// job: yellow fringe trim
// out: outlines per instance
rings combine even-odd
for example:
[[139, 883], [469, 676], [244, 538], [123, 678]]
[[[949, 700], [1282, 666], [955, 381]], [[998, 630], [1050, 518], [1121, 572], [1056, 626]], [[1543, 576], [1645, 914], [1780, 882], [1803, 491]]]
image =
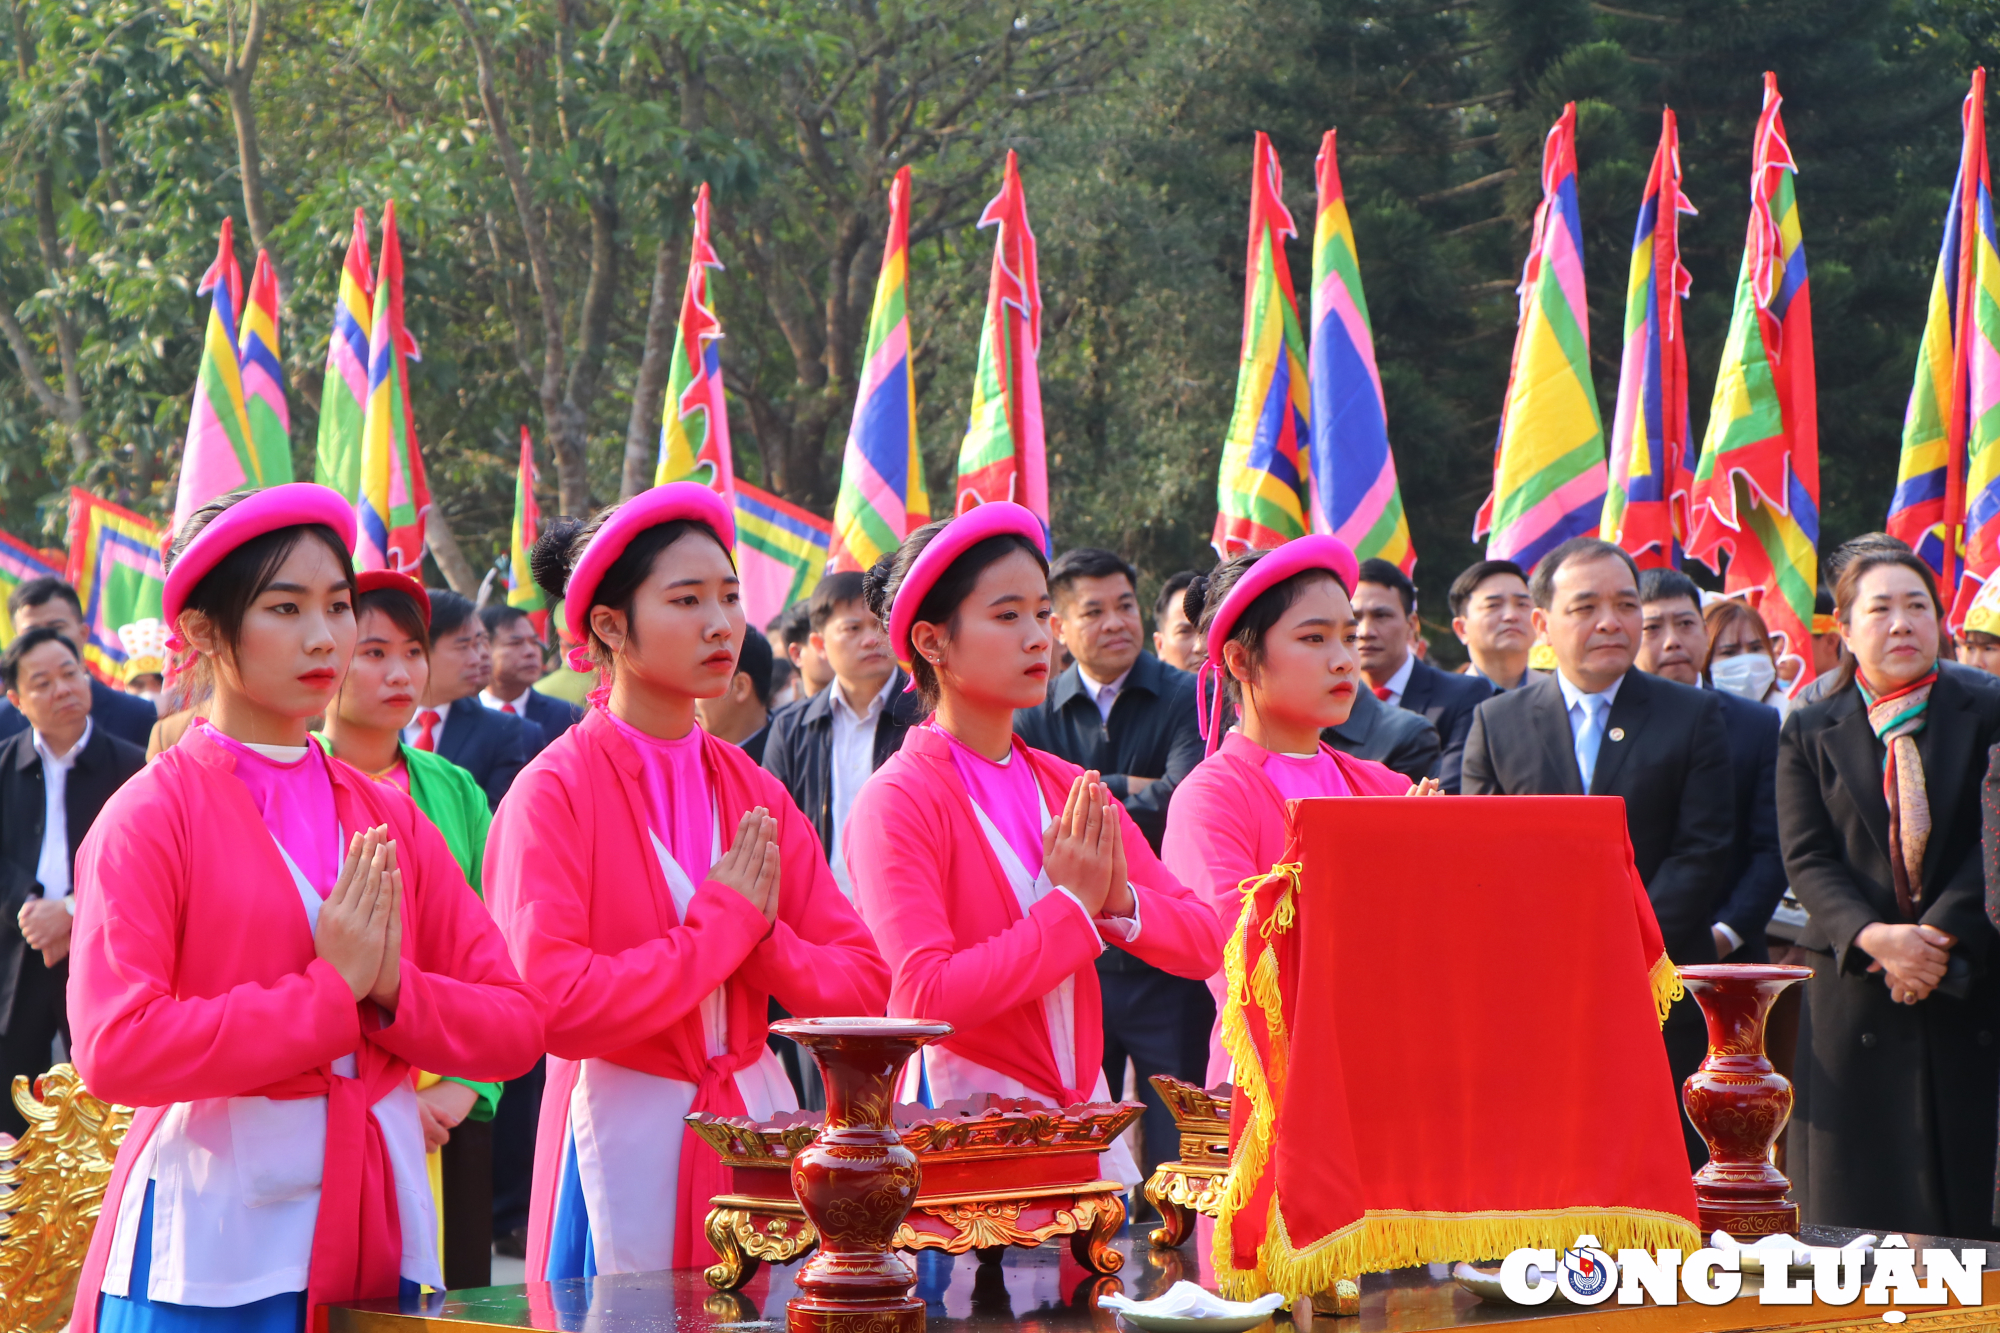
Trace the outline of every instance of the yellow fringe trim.
[[1653, 963], [1649, 973], [1650, 985], [1659, 1023], [1663, 1027], [1675, 1002], [1685, 997], [1686, 992], [1677, 968], [1664, 952]]

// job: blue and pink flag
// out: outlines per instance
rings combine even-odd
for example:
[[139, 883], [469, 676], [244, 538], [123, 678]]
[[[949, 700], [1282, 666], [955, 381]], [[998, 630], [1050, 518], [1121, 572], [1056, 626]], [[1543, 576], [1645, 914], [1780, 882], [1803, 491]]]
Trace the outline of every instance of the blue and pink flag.
[[233, 220], [222, 220], [216, 258], [196, 289], [211, 299], [179, 476], [170, 533], [209, 500], [247, 486], [263, 486], [245, 398], [242, 368], [237, 342], [237, 320], [241, 309], [242, 279], [233, 248]]
[[421, 564], [426, 548], [425, 527], [430, 499], [408, 397], [407, 362], [420, 359], [416, 343], [405, 328], [403, 262], [392, 201], [385, 208], [380, 266], [376, 280], [369, 349], [369, 380], [356, 505], [358, 537], [354, 563], [359, 570], [388, 569], [421, 578]]
[[1050, 520], [1044, 430], [1038, 368], [1042, 306], [1039, 289], [1037, 244], [1028, 220], [1016, 155], [1010, 148], [1006, 157], [1002, 190], [983, 210], [977, 226], [997, 228], [968, 424], [957, 463], [955, 513], [993, 500], [1012, 500], [1035, 512], [1047, 530]]
[[1677, 125], [1672, 109], [1664, 109], [1661, 136], [1651, 168], [1636, 229], [1628, 282], [1620, 383], [1610, 446], [1610, 477], [1600, 526], [1603, 538], [1624, 548], [1641, 568], [1679, 568], [1688, 524], [1688, 496], [1696, 462], [1688, 421], [1687, 374], [1682, 308], [1692, 280], [1679, 255], [1679, 217], [1696, 213], [1683, 193]]
[[520, 426], [520, 451], [506, 577], [506, 604], [526, 612], [542, 641], [547, 641], [548, 604], [544, 592], [531, 576], [531, 552], [539, 536], [541, 514], [534, 487], [536, 477], [531, 436], [525, 423]]
[[325, 370], [317, 438], [315, 480], [352, 500], [358, 498], [362, 444], [368, 401], [370, 331], [374, 296], [374, 280], [364, 211], [357, 207], [341, 273]]
[[267, 487], [291, 482], [293, 477], [289, 437], [289, 413], [280, 354], [278, 278], [267, 252], [259, 249], [239, 330], [239, 355], [244, 396], [258, 486]]
[[1358, 266], [1358, 253], [1337, 162], [1335, 130], [1328, 129], [1316, 161], [1318, 205], [1314, 238], [1309, 369], [1310, 386], [1312, 530], [1342, 539], [1362, 559], [1383, 558], [1409, 573], [1416, 563], [1386, 427], [1386, 407], [1372, 340], [1372, 328]]
[[1282, 171], [1267, 134], [1257, 131], [1254, 146], [1242, 338], [1234, 406], [1223, 449], [1217, 487], [1218, 513], [1210, 542], [1221, 556], [1273, 547], [1305, 533], [1310, 398], [1305, 349], [1284, 242], [1298, 233], [1283, 199]]
[[717, 343], [724, 336], [709, 293], [708, 271], [723, 268], [710, 240], [710, 190], [703, 181], [696, 198], [688, 269], [665, 397], [656, 484], [693, 479], [727, 497], [734, 494], [735, 480], [725, 393]]
[[15, 633], [11, 617], [6, 608], [7, 601], [19, 586], [36, 578], [57, 576], [62, 572], [44, 553], [7, 533], [0, 531], [0, 650], [4, 650], [13, 640]]
[[735, 486], [734, 511], [737, 533], [736, 555], [746, 620], [755, 627], [766, 626], [791, 603], [809, 594], [826, 569], [833, 528], [827, 521], [768, 492], [739, 480]]
[[888, 230], [870, 318], [853, 418], [846, 444], [835, 510], [831, 571], [865, 570], [931, 517], [918, 443], [907, 302], [908, 236], [911, 178], [908, 166], [898, 169], [890, 188]]
[[66, 579], [76, 591], [83, 610], [85, 665], [106, 682], [122, 683], [128, 654], [118, 630], [137, 620], [161, 617], [164, 586], [160, 531], [138, 515], [79, 488], [72, 488]]
[[1476, 518], [1474, 538], [1487, 537], [1486, 557], [1513, 560], [1528, 569], [1564, 540], [1598, 533], [1607, 485], [1603, 430], [1591, 374], [1575, 151], [1575, 104], [1568, 104], [1546, 138], [1542, 178], [1543, 198], [1535, 216], [1530, 252], [1524, 265], [1516, 340], [1495, 455], [1493, 489]]

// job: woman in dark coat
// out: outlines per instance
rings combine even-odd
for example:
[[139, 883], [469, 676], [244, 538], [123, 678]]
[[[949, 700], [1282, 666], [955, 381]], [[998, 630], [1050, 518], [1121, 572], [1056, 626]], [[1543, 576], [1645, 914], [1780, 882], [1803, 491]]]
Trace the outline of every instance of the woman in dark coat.
[[1849, 565], [1836, 588], [1837, 613], [1853, 663], [1824, 698], [1788, 717], [1781, 739], [1777, 783], [1781, 839], [1790, 883], [1812, 919], [1802, 940], [1816, 973], [1807, 984], [1796, 1074], [1797, 1097], [1788, 1162], [1805, 1223], [1993, 1239], [1996, 1107], [2000, 1105], [2000, 939], [1985, 913], [1980, 808], [1988, 751], [2000, 738], [2000, 680], [1938, 661], [1938, 594], [1929, 568], [1908, 552], [1870, 552]]

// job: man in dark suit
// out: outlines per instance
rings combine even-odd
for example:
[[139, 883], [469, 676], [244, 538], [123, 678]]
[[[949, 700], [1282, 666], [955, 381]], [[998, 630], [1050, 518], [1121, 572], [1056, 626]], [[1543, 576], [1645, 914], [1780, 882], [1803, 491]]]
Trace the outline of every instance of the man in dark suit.
[[1435, 728], [1425, 716], [1383, 703], [1370, 691], [1357, 691], [1349, 718], [1343, 724], [1323, 730], [1322, 739], [1328, 746], [1357, 758], [1377, 761], [1415, 782], [1436, 772], [1442, 744]]
[[1440, 755], [1433, 773], [1447, 793], [1460, 791], [1462, 758], [1474, 710], [1493, 690], [1483, 678], [1444, 673], [1413, 654], [1410, 645], [1420, 630], [1416, 587], [1398, 566], [1385, 560], [1372, 558], [1360, 564], [1358, 585], [1351, 599], [1358, 623], [1356, 653], [1371, 690], [1380, 701], [1424, 716], [1432, 724], [1442, 742]]
[[[73, 588], [61, 579], [46, 576], [22, 582], [8, 598], [8, 611], [18, 635], [38, 626], [58, 629], [80, 654], [87, 638], [81, 604]], [[112, 688], [91, 677], [91, 712], [94, 726], [145, 750], [157, 714], [153, 705], [144, 699]], [[0, 740], [28, 730], [30, 721], [12, 703], [0, 703]]]
[[[1466, 794], [1616, 796], [1622, 798], [1633, 855], [1673, 963], [1716, 962], [1712, 924], [1728, 891], [1727, 872], [1735, 819], [1728, 739], [1717, 697], [1635, 669], [1643, 622], [1636, 565], [1620, 548], [1589, 537], [1565, 542], [1543, 557], [1531, 580], [1536, 631], [1550, 643], [1559, 667], [1551, 676], [1488, 699], [1476, 711], [1464, 756], [1463, 789]], [[1675, 1005], [1663, 1032], [1676, 1092], [1706, 1053], [1705, 1028], [1692, 998]], [[1696, 1167], [1707, 1159], [1700, 1137], [1683, 1123], [1690, 1160]]]
[[[1065, 552], [1051, 567], [1052, 629], [1074, 660], [1052, 681], [1040, 707], [1016, 711], [1015, 730], [1030, 745], [1099, 772], [1157, 853], [1163, 838], [1169, 802], [1178, 783], [1203, 759], [1194, 677], [1143, 651], [1144, 633], [1133, 567], [1113, 552], [1087, 548]], [[1160, 1073], [1199, 1083], [1206, 1069], [1206, 1040], [1214, 1020], [1213, 998], [1203, 983], [1169, 975], [1114, 945], [1100, 953], [1097, 964], [1102, 1000], [1104, 1071], [1113, 1096], [1129, 1093], [1145, 1103], [1141, 1164], [1146, 1171], [1177, 1155], [1178, 1140], [1170, 1113], [1149, 1080]], [[1127, 1061], [1134, 1067], [1137, 1088], [1125, 1088]]]
[[479, 694], [480, 702], [490, 709], [534, 723], [542, 735], [529, 751], [529, 759], [583, 717], [583, 709], [571, 702], [534, 690], [534, 685], [546, 675], [542, 640], [527, 612], [504, 603], [483, 608], [478, 614], [490, 645], [491, 677]]
[[737, 670], [726, 693], [714, 699], [698, 700], [696, 706], [703, 730], [740, 747], [753, 762], [762, 765], [770, 733], [770, 702], [775, 656], [768, 639], [754, 627], [746, 627], [744, 641], [738, 655]]
[[[1726, 888], [1710, 926], [1719, 959], [1739, 963], [1770, 961], [1764, 931], [1787, 886], [1777, 826], [1776, 769], [1780, 718], [1776, 708], [1717, 689], [1712, 694], [1721, 708], [1729, 745], [1735, 804], [1734, 837], [1723, 881]], [[1635, 661], [1640, 670], [1685, 685], [1703, 687], [1702, 664], [1707, 657], [1708, 639], [1697, 586], [1684, 574], [1671, 569], [1647, 569], [1639, 583], [1643, 618], [1642, 641]]]
[[[68, 954], [74, 907], [71, 877], [76, 850], [110, 795], [145, 764], [144, 750], [93, 725], [89, 676], [71, 639], [51, 625], [20, 633], [0, 660], [7, 699], [26, 721], [26, 728], [0, 743], [0, 1088], [10, 1088], [16, 1075], [38, 1076], [50, 1067], [54, 1037], [68, 1034], [65, 999]], [[9, 1096], [0, 1110], [0, 1129], [18, 1137], [27, 1127]]]
[[471, 774], [495, 809], [522, 767], [545, 743], [539, 727], [527, 718], [512, 717], [484, 706], [477, 696], [491, 677], [491, 657], [485, 631], [468, 598], [448, 590], [431, 589], [431, 635], [430, 677], [415, 716], [403, 732], [403, 740], [418, 749], [439, 753]]

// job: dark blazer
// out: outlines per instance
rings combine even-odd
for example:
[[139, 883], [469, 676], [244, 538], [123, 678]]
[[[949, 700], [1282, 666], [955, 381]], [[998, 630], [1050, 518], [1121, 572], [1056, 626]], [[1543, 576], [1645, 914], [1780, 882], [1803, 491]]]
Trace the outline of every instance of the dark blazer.
[[[107, 732], [145, 751], [157, 714], [155, 707], [144, 699], [112, 688], [93, 677], [91, 681], [91, 714], [95, 731]], [[29, 725], [24, 715], [0, 694], [0, 740], [29, 731]]]
[[1323, 730], [1322, 738], [1330, 747], [1358, 758], [1374, 760], [1415, 781], [1435, 773], [1442, 748], [1436, 728], [1422, 715], [1402, 708], [1391, 708], [1375, 697], [1363, 681], [1356, 694], [1353, 708], [1346, 723]]
[[[1676, 963], [1716, 962], [1711, 926], [1728, 892], [1727, 868], [1735, 823], [1729, 746], [1717, 692], [1691, 688], [1632, 669], [1624, 677], [1606, 721], [1607, 729], [1588, 794], [1622, 797], [1637, 869], [1645, 884], [1669, 954]], [[1464, 751], [1464, 794], [1583, 795], [1571, 731], [1557, 676], [1489, 698], [1476, 711]]]
[[540, 733], [540, 740], [532, 743], [529, 753], [530, 759], [583, 717], [583, 709], [572, 703], [531, 689], [528, 693], [524, 711], [526, 720], [534, 724]]
[[[818, 833], [823, 851], [832, 854], [832, 713], [837, 681], [805, 701], [787, 705], [769, 718], [762, 763], [777, 778]], [[898, 751], [909, 728], [922, 720], [921, 701], [915, 691], [905, 692], [910, 678], [898, 668], [889, 681], [887, 701], [877, 718], [871, 767], [878, 768]]]
[[490, 808], [496, 809], [520, 770], [547, 743], [539, 727], [531, 720], [510, 716], [485, 706], [476, 693], [454, 701], [446, 716], [437, 753], [469, 772], [487, 796]]
[[771, 729], [768, 719], [766, 725], [740, 743], [740, 747], [753, 762], [761, 766], [764, 760], [764, 756]]
[[1492, 686], [1482, 677], [1446, 673], [1417, 658], [1399, 703], [1402, 709], [1423, 715], [1433, 726], [1441, 741], [1440, 759], [1430, 775], [1438, 778], [1445, 792], [1460, 793], [1463, 756], [1472, 725], [1474, 710], [1494, 693]]
[[[0, 1032], [4, 1032], [12, 1010], [17, 979], [29, 951], [18, 924], [19, 912], [30, 897], [41, 893], [35, 874], [40, 857], [46, 810], [41, 755], [34, 749], [32, 730], [21, 730], [0, 743]], [[95, 818], [113, 793], [146, 764], [144, 750], [95, 725], [64, 785], [69, 851], [73, 867], [76, 851]]]
[[1722, 691], [1712, 691], [1722, 710], [1729, 746], [1736, 816], [1734, 836], [1724, 878], [1725, 894], [1714, 919], [1731, 927], [1745, 943], [1727, 959], [1733, 962], [1769, 962], [1764, 930], [1788, 886], [1779, 842], [1775, 782], [1780, 718], [1775, 708]]
[[[1168, 806], [1174, 789], [1204, 757], [1193, 676], [1142, 652], [1114, 701], [1108, 721], [1101, 716], [1074, 663], [1057, 676], [1039, 707], [1016, 711], [1013, 730], [1031, 746], [1103, 774], [1106, 785], [1119, 799], [1157, 854], [1163, 837]], [[1155, 779], [1132, 789], [1127, 774]]]

